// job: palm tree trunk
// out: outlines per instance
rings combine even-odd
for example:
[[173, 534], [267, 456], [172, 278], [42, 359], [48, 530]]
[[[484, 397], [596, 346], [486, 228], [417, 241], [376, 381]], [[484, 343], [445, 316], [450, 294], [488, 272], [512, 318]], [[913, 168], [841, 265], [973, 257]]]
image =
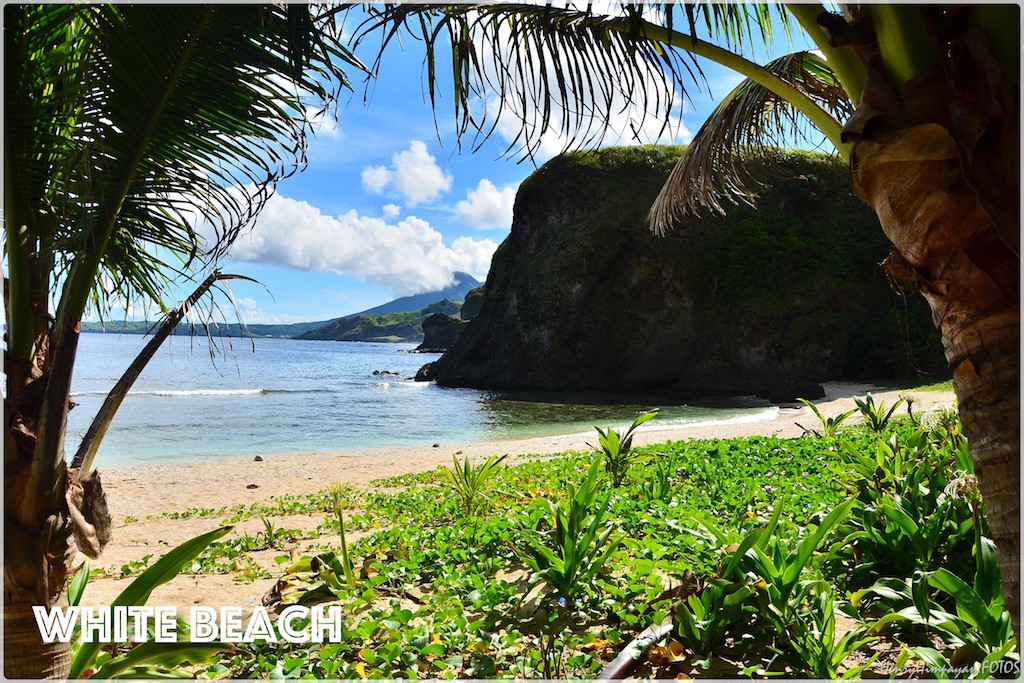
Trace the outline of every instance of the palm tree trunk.
[[1018, 231], [1019, 226], [996, 224], [965, 179], [955, 143], [944, 127], [927, 123], [898, 131], [872, 141], [857, 142], [852, 157], [853, 183], [860, 197], [876, 211], [882, 227], [895, 246], [885, 264], [896, 277], [914, 283], [931, 307], [953, 375], [961, 415], [998, 552], [1005, 603], [1019, 642], [1020, 502], [1019, 463], [1020, 413], [1019, 256], [999, 235]]
[[4, 593], [4, 674], [9, 678], [67, 678], [70, 673], [70, 650], [68, 644], [42, 642], [32, 611], [33, 605], [48, 606], [60, 604], [75, 552], [72, 540], [73, 527], [66, 497], [67, 476], [63, 461], [59, 467], [58, 485], [46, 501], [47, 508], [41, 522], [19, 506], [29, 469], [22, 461], [7, 464], [5, 476]]
[[33, 616], [31, 603], [21, 601], [10, 603], [5, 600], [4, 615], [4, 676], [9, 679], [67, 679], [70, 674], [70, 643], [46, 643], [42, 641]]

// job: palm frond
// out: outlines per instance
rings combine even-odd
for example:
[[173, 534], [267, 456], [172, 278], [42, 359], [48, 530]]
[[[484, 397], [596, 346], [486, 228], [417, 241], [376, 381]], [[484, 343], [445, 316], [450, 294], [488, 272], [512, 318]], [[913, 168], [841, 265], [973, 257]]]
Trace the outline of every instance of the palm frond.
[[[755, 164], [771, 166], [774, 151], [779, 145], [795, 139], [811, 140], [808, 123], [791, 103], [750, 79], [745, 79], [723, 99], [696, 134], [670, 175], [651, 210], [648, 219], [654, 231], [664, 233], [680, 216], [704, 206], [724, 214], [723, 203], [753, 202], [756, 187], [762, 184], [749, 170]], [[825, 61], [813, 52], [801, 51], [775, 59], [765, 66], [768, 70], [806, 95], [836, 120], [844, 120], [852, 111], [852, 104]]]
[[667, 17], [671, 18], [670, 10], [681, 7], [687, 21], [690, 33], [696, 35], [698, 25], [702, 24], [708, 35], [723, 42], [725, 46], [733, 50], [741, 50], [753, 47], [755, 36], [759, 39], [765, 50], [769, 50], [775, 41], [776, 22], [786, 38], [791, 38], [790, 14], [785, 9], [783, 3], [710, 2], [670, 3]]
[[[7, 10], [14, 25], [5, 42], [9, 78], [7, 128], [12, 163], [18, 168], [17, 205], [32, 234], [55, 253], [55, 270], [71, 276], [72, 266], [97, 264], [128, 292], [159, 300], [166, 283], [158, 253], [175, 253], [185, 266], [192, 259], [216, 260], [253, 220], [277, 182], [303, 166], [308, 126], [302, 113], [305, 106], [328, 106], [348, 83], [344, 69], [361, 65], [340, 41], [314, 30], [306, 6], [36, 5]], [[199, 222], [211, 224], [213, 237], [207, 245], [194, 229]]]
[[[170, 263], [178, 261], [177, 270], [196, 269], [196, 257], [206, 265], [220, 258], [243, 229], [250, 225], [279, 181], [303, 166], [309, 124], [303, 114], [309, 100], [328, 107], [348, 84], [345, 68], [364, 68], [340, 40], [315, 30], [306, 5], [73, 5], [8, 5], [5, 9], [5, 171], [5, 209], [9, 262], [35, 262], [38, 278], [45, 279], [43, 319], [47, 291], [60, 288], [55, 323], [34, 353], [26, 342], [24, 281], [11, 286], [10, 308], [20, 311], [10, 333], [20, 359], [43, 352], [49, 373], [40, 405], [34, 453], [32, 475], [26, 486], [24, 509], [40, 514], [52, 492], [59, 489], [68, 396], [76, 355], [79, 323], [87, 306], [111, 297], [153, 299], [162, 309]], [[211, 225], [212, 238], [206, 243], [196, 231], [200, 222]]]
[[[462, 5], [391, 4], [370, 10], [370, 16], [356, 31], [355, 45], [380, 36], [379, 55], [392, 43], [408, 37], [423, 44], [425, 55], [425, 76], [431, 103], [437, 111], [440, 96], [437, 86], [446, 69], [450, 69], [454, 93], [452, 107], [459, 139], [472, 131], [475, 147], [494, 132], [499, 121], [514, 121], [519, 127], [506, 152], [533, 158], [545, 137], [555, 134], [565, 142], [564, 149], [601, 144], [609, 119], [630, 109], [634, 129], [653, 118], [666, 129], [682, 110], [677, 106], [688, 90], [705, 84], [696, 58], [681, 50], [665, 49], [661, 43], [642, 37], [643, 14], [647, 5], [624, 5], [620, 15], [601, 16], [583, 8], [498, 3]], [[437, 60], [442, 48], [450, 49], [451, 63], [445, 66]]]

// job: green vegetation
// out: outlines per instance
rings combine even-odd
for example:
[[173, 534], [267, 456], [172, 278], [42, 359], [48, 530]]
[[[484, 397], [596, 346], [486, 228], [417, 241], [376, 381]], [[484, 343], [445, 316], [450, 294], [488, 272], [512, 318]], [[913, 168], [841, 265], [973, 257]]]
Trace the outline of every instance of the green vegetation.
[[821, 430], [805, 429], [809, 432], [819, 437], [824, 438], [833, 437], [837, 435], [842, 424], [852, 415], [856, 412], [856, 409], [848, 411], [832, 416], [825, 416], [815, 404], [800, 397], [799, 401], [811, 409], [811, 410], [819, 420], [821, 424]]
[[478, 506], [488, 501], [486, 490], [490, 481], [499, 473], [501, 464], [507, 456], [492, 456], [485, 462], [479, 465], [474, 465], [467, 455], [460, 466], [457, 457], [453, 455], [453, 466], [449, 468], [442, 468], [440, 472], [449, 488], [461, 499], [466, 516], [472, 515]]
[[436, 313], [451, 315], [458, 315], [462, 302], [444, 299], [416, 311], [408, 311], [374, 314], [362, 314], [339, 319], [299, 335], [298, 339], [310, 339], [348, 341], [418, 342], [423, 340], [422, 322], [429, 316]]
[[859, 398], [855, 399], [856, 405], [864, 420], [864, 424], [873, 432], [880, 433], [886, 429], [895, 412], [899, 406], [903, 404], [903, 399], [897, 400], [887, 411], [884, 401], [876, 405], [874, 398], [869, 392], [864, 399]]
[[[277, 560], [285, 566], [272, 592], [274, 608], [298, 602], [341, 604], [351, 616], [340, 643], [300, 645], [277, 643], [244, 644], [205, 663], [206, 676], [267, 677], [412, 678], [594, 676], [640, 631], [673, 615], [674, 627], [667, 645], [650, 649], [639, 674], [667, 678], [678, 675], [841, 677], [886, 673], [893, 666], [937, 666], [952, 661], [977, 678], [995, 674], [994, 662], [1011, 655], [1014, 641], [999, 589], [999, 571], [964, 439], [954, 416], [928, 413], [918, 423], [896, 416], [879, 435], [861, 426], [848, 426], [841, 435], [785, 439], [759, 437], [669, 443], [635, 449], [641, 455], [664, 454], [636, 463], [618, 488], [593, 452], [572, 452], [503, 466], [499, 458], [469, 468], [479, 474], [470, 505], [457, 482], [467, 464], [381, 480], [374, 489], [339, 488], [226, 510], [190, 511], [179, 516], [252, 519], [269, 514], [323, 514], [325, 522]], [[354, 511], [343, 524], [371, 532], [338, 546], [337, 503]], [[266, 530], [287, 550], [289, 532]], [[200, 563], [193, 571], [218, 571], [217, 565]]]
[[[327, 321], [286, 324], [261, 324], [241, 325], [237, 323], [227, 323], [210, 321], [202, 333], [208, 332], [214, 336], [291, 338], [326, 324]], [[160, 321], [126, 321], [82, 322], [82, 332], [128, 334], [149, 334], [160, 325]], [[171, 333], [178, 336], [196, 334], [195, 326], [181, 322]]]
[[[585, 479], [578, 487], [568, 484], [565, 498], [555, 501], [544, 498], [535, 498], [520, 530], [525, 550], [512, 546], [520, 558], [533, 572], [530, 583], [542, 580], [562, 606], [571, 601], [594, 580], [622, 539], [612, 538], [613, 526], [605, 519], [611, 499], [609, 494], [601, 495], [599, 491], [599, 463], [595, 461], [591, 466]], [[539, 529], [552, 530], [550, 534], [536, 531]]]
[[604, 430], [599, 427], [595, 427], [598, 433], [600, 450], [605, 467], [605, 472], [612, 485], [617, 488], [623, 485], [631, 466], [650, 458], [649, 454], [642, 454], [632, 448], [632, 441], [635, 430], [641, 425], [657, 416], [659, 411], [655, 410], [640, 415], [633, 422], [626, 432], [620, 435], [615, 429]]
[[926, 376], [928, 375], [909, 380], [875, 380], [871, 382], [879, 387], [889, 389], [900, 389], [920, 391], [954, 391], [953, 380], [936, 381], [935, 376]]
[[345, 534], [344, 519], [345, 497], [346, 489], [340, 485], [333, 485], [330, 490], [333, 504], [333, 508], [338, 521], [341, 556], [340, 561], [343, 575], [349, 588], [354, 588], [356, 583], [354, 570], [349, 553]]
[[464, 301], [459, 314], [462, 320], [469, 320], [477, 316], [482, 309], [485, 298], [485, 294], [484, 285], [469, 290], [466, 294]]

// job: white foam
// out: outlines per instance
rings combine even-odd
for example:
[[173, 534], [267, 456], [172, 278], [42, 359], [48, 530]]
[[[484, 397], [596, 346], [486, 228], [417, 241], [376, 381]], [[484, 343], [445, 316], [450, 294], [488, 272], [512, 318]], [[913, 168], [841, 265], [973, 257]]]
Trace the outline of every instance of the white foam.
[[[756, 412], [736, 416], [731, 418], [709, 419], [680, 418], [663, 420], [654, 424], [650, 422], [638, 428], [634, 433], [670, 431], [682, 428], [700, 428], [723, 425], [749, 423], [773, 420], [781, 414], [778, 406], [770, 406]], [[589, 436], [593, 434], [593, 430], [580, 432], [563, 435], [574, 437]], [[630, 427], [629, 423], [615, 427], [621, 434]], [[551, 438], [549, 437], [534, 437], [538, 438]]]
[[[254, 395], [266, 394], [268, 390], [258, 389], [211, 389], [177, 390], [164, 389], [145, 391], [130, 391], [129, 395], [142, 395], [172, 397], [211, 396]], [[103, 390], [93, 390], [89, 391], [84, 391], [72, 392], [71, 396], [94, 395], [105, 395], [110, 392]]]

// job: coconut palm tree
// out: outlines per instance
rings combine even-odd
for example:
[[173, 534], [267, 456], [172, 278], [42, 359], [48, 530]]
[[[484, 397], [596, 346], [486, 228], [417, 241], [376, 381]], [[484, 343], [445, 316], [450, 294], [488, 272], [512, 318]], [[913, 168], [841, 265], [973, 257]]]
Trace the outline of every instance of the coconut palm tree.
[[[98, 443], [123, 394], [156, 348], [148, 349], [116, 388], [81, 446], [73, 469], [65, 463], [65, 430], [81, 319], [90, 305], [100, 312], [135, 301], [165, 310], [170, 281], [211, 268], [241, 230], [251, 223], [278, 180], [302, 168], [307, 131], [307, 107], [329, 107], [347, 83], [344, 69], [362, 67], [331, 33], [319, 31], [308, 6], [75, 5], [9, 5], [5, 7], [4, 208], [6, 275], [3, 292], [6, 315], [4, 626], [5, 675], [16, 678], [66, 677], [69, 671], [69, 645], [41, 642], [30, 608], [59, 603], [76, 549], [94, 555], [108, 537], [106, 506], [92, 463]], [[179, 309], [172, 311], [155, 344], [223, 277], [215, 271]]]
[[[667, 119], [672, 110], [672, 94], [700, 77], [700, 57], [738, 71], [745, 79], [721, 101], [687, 148], [650, 213], [652, 228], [663, 233], [683, 211], [753, 200], [758, 182], [747, 169], [771, 162], [771, 147], [815, 127], [850, 164], [854, 191], [874, 210], [894, 247], [884, 264], [888, 272], [925, 296], [940, 331], [1000, 559], [1005, 602], [1019, 636], [1019, 192], [1019, 8], [1015, 5], [835, 5], [831, 11], [814, 4], [628, 4], [607, 17], [592, 9], [532, 5], [390, 6], [381, 8], [359, 34], [362, 40], [381, 35], [381, 51], [398, 36], [412, 36], [424, 45], [430, 97], [435, 100], [435, 83], [451, 68], [457, 131], [487, 137], [504, 110], [518, 117], [523, 127], [513, 146], [528, 156], [537, 150], [544, 135], [554, 132], [583, 145], [599, 142], [603, 124], [631, 100]], [[754, 36], [769, 45], [778, 26], [804, 32], [816, 47], [761, 64], [745, 57]], [[450, 49], [450, 62], [437, 58]]]

